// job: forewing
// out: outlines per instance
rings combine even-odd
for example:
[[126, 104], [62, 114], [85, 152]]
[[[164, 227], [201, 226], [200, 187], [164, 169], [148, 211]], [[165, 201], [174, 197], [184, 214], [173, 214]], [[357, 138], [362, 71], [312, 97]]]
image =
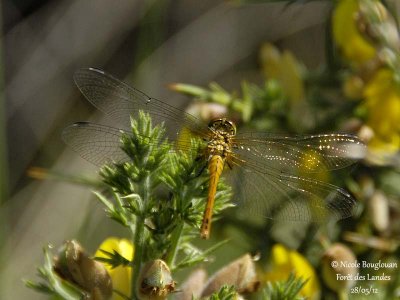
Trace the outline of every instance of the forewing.
[[200, 136], [205, 128], [202, 123], [195, 117], [181, 110], [167, 104], [157, 99], [151, 98], [142, 92], [129, 86], [123, 82], [108, 74], [103, 71], [96, 69], [90, 68], [78, 70], [74, 75], [74, 81], [82, 93], [94, 106], [107, 115], [113, 120], [116, 121], [126, 128], [130, 128], [130, 116], [136, 116], [140, 109], [151, 114], [152, 118], [155, 123], [159, 123], [165, 121], [168, 123], [173, 123], [175, 128], [175, 134], [183, 127], [187, 128], [192, 132]]
[[307, 178], [301, 178], [296, 176], [272, 171], [264, 172], [253, 170], [248, 168], [244, 168], [240, 165], [235, 165], [231, 175], [228, 176], [234, 189], [234, 201], [243, 210], [245, 215], [252, 216], [260, 216], [271, 219], [288, 221], [317, 222], [325, 222], [333, 219], [337, 220], [351, 216], [354, 210], [355, 201], [349, 193], [339, 187], [323, 182]]
[[123, 130], [114, 128], [107, 126], [86, 122], [78, 122], [67, 127], [63, 130], [62, 137], [65, 143], [69, 146], [83, 158], [92, 163], [98, 166], [114, 162], [118, 163], [127, 161], [130, 159], [121, 148], [121, 136], [125, 133]]
[[365, 155], [365, 146], [356, 136], [343, 134], [332, 134], [310, 135], [288, 137], [268, 134], [250, 133], [244, 133], [237, 136], [233, 141], [233, 148], [235, 155], [248, 165], [260, 166], [266, 170], [284, 171], [289, 174], [296, 175], [303, 173], [323, 172], [329, 170], [339, 169], [350, 165]]

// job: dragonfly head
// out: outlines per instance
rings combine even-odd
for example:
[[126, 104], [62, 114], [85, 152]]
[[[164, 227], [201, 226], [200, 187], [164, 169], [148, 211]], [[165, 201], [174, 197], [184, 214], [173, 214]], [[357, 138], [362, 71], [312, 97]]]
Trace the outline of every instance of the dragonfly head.
[[212, 131], [217, 131], [223, 135], [235, 136], [236, 134], [236, 127], [234, 123], [224, 118], [220, 119], [218, 119], [210, 121], [208, 128]]

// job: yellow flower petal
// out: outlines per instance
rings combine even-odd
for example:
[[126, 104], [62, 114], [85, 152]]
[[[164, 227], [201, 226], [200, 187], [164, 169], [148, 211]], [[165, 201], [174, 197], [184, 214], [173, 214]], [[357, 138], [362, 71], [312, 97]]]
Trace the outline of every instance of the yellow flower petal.
[[395, 76], [392, 70], [386, 69], [380, 69], [368, 83], [364, 91], [365, 102], [363, 105], [368, 109], [368, 117], [366, 124], [373, 130], [374, 134], [368, 145], [369, 149], [375, 152], [380, 152], [388, 154], [396, 152], [400, 149], [400, 84], [395, 80]]
[[[105, 264], [106, 268], [107, 268], [112, 280], [114, 289], [117, 290], [125, 295], [130, 296], [131, 294], [131, 279], [132, 271], [131, 267], [119, 266], [115, 268], [111, 268], [109, 265]], [[103, 257], [107, 258], [107, 255], [100, 251], [100, 249], [111, 253], [115, 250], [126, 259], [130, 260], [132, 259], [134, 250], [131, 242], [125, 239], [108, 238], [101, 244], [99, 248], [95, 254], [96, 257]], [[112, 300], [121, 300], [125, 299], [115, 293], [114, 292]]]
[[372, 44], [367, 41], [358, 30], [356, 20], [357, 14], [360, 9], [358, 0], [341, 0], [334, 10], [332, 21], [333, 32], [333, 36], [338, 46], [343, 52], [344, 56], [351, 61], [360, 64], [372, 59], [375, 55], [376, 51]]
[[269, 79], [274, 79], [279, 82], [292, 104], [304, 100], [305, 94], [303, 82], [301, 74], [301, 67], [299, 63], [291, 53], [287, 51], [280, 53], [278, 49], [271, 44], [267, 43], [262, 46], [260, 53], [262, 66], [265, 76]]
[[272, 249], [272, 253], [273, 263], [278, 266], [282, 266], [286, 264], [290, 264], [290, 253], [284, 246], [280, 244], [276, 244]]
[[275, 244], [272, 249], [272, 268], [269, 272], [265, 273], [264, 280], [267, 281], [279, 281], [286, 280], [291, 272], [295, 272], [296, 276], [301, 277], [304, 279], [308, 279], [308, 281], [302, 289], [300, 293], [303, 296], [308, 297], [311, 299], [320, 299], [320, 287], [318, 279], [313, 268], [307, 260], [300, 254], [294, 250], [290, 250], [286, 248], [280, 244]]

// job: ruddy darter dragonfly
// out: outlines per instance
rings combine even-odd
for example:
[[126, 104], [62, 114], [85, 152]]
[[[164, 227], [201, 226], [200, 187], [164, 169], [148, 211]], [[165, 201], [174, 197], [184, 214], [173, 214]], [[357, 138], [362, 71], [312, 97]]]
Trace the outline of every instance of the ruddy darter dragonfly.
[[[234, 193], [234, 200], [248, 208], [250, 214], [255, 214], [274, 219], [298, 221], [325, 221], [328, 217], [338, 219], [351, 216], [355, 201], [349, 193], [339, 187], [314, 179], [312, 174], [345, 167], [362, 157], [365, 149], [364, 144], [355, 136], [344, 134], [331, 134], [288, 136], [259, 133], [237, 133], [234, 123], [224, 118], [211, 121], [208, 126], [193, 116], [161, 101], [150, 97], [124, 83], [103, 71], [91, 68], [77, 71], [74, 75], [75, 83], [83, 94], [93, 105], [112, 119], [117, 120], [128, 128], [131, 116], [135, 117], [140, 110], [147, 112], [152, 116], [153, 122], [165, 121], [166, 125], [175, 130], [172, 139], [176, 138], [180, 130], [184, 128], [205, 141], [204, 152], [205, 163], [209, 171], [209, 190], [200, 233], [202, 238], [208, 238], [210, 234], [213, 206], [219, 180], [223, 170], [236, 175], [228, 177], [237, 180], [233, 183]], [[63, 131], [63, 140], [84, 158], [97, 165], [101, 166], [107, 163], [128, 161], [129, 157], [121, 150], [121, 136], [126, 133], [119, 128], [85, 122], [81, 122], [70, 125]], [[189, 151], [192, 144], [178, 145], [181, 151]]]

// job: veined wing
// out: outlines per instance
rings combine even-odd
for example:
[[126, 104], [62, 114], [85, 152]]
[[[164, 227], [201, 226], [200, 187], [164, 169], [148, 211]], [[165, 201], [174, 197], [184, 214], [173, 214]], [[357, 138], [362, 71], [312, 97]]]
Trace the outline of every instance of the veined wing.
[[105, 164], [114, 162], [121, 163], [129, 160], [129, 158], [121, 148], [122, 144], [120, 139], [125, 132], [123, 130], [102, 125], [86, 122], [77, 122], [65, 128], [62, 133], [62, 138], [67, 145], [69, 146], [83, 158], [92, 163], [98, 166], [102, 166]]
[[196, 134], [201, 135], [205, 127], [197, 118], [181, 110], [167, 104], [157, 99], [151, 98], [142, 92], [133, 88], [109, 74], [97, 69], [90, 68], [78, 70], [74, 75], [74, 81], [82, 93], [94, 106], [114, 120], [116, 120], [126, 128], [130, 128], [130, 119], [131, 115], [135, 116], [141, 110], [150, 113], [154, 122], [168, 121], [173, 122], [177, 129], [176, 132], [184, 126]]
[[294, 175], [301, 173], [323, 172], [329, 170], [339, 169], [353, 164], [356, 160], [364, 157], [366, 149], [365, 145], [356, 136], [344, 134], [331, 134], [309, 135], [288, 137], [278, 135], [254, 133], [244, 133], [238, 135], [233, 141], [234, 152], [237, 157], [244, 162], [246, 166], [269, 170], [282, 171]]
[[[83, 158], [92, 163], [98, 166], [102, 166], [106, 164], [115, 163], [120, 163], [130, 161], [129, 157], [122, 149], [122, 143], [121, 139], [124, 134], [128, 135], [131, 134], [123, 130], [104, 125], [87, 122], [78, 122], [67, 127], [63, 130], [62, 137], [65, 143], [69, 146]], [[191, 147], [190, 140], [186, 141], [179, 141], [179, 150], [184, 150], [189, 151]], [[154, 145], [158, 146], [161, 141], [153, 141]]]
[[310, 222], [325, 222], [332, 219], [336, 220], [348, 217], [354, 214], [354, 210], [355, 200], [348, 192], [334, 185], [309, 178], [299, 177], [271, 170], [250, 168], [245, 167], [234, 158], [233, 162], [235, 165], [233, 174], [229, 177], [234, 188], [234, 201], [244, 208], [245, 213], [251, 216], [260, 216], [276, 220]]

